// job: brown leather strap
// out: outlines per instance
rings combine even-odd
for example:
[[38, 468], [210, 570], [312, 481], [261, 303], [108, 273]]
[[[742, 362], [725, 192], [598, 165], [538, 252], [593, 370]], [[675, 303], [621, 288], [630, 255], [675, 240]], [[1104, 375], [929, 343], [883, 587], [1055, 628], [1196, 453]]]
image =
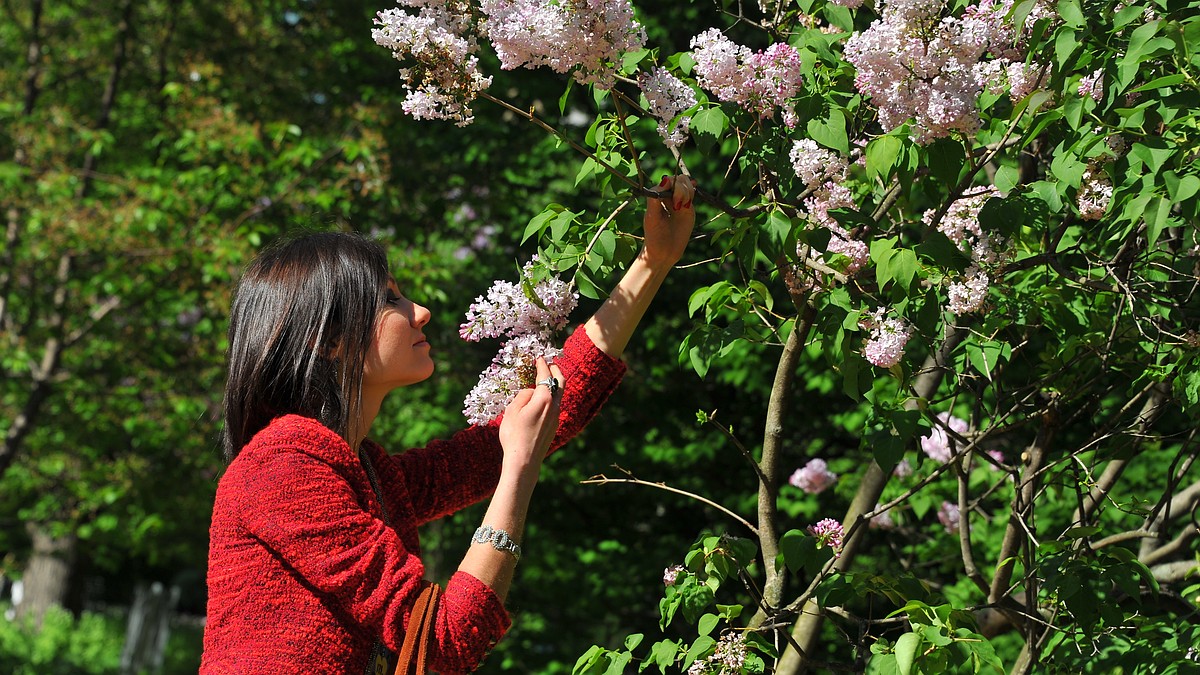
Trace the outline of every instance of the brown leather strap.
[[433, 635], [437, 601], [441, 593], [441, 588], [436, 584], [430, 583], [423, 588], [416, 601], [408, 622], [404, 642], [397, 661], [396, 675], [424, 675], [428, 673], [426, 662], [429, 645]]

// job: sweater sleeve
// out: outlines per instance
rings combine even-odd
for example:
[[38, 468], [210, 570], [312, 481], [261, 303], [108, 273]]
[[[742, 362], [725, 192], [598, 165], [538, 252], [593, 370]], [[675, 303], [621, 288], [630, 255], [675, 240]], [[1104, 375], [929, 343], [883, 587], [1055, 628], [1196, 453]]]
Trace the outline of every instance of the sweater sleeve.
[[[493, 493], [499, 479], [503, 454], [498, 435], [499, 419], [487, 425], [470, 427], [446, 440], [436, 440], [426, 446], [389, 457], [381, 457], [385, 482], [403, 480], [419, 524], [439, 518], [481, 501]], [[562, 371], [565, 380], [558, 429], [550, 451], [556, 451], [577, 435], [598, 413], [620, 381], [625, 369], [625, 363], [606, 354], [594, 345], [581, 325], [566, 340], [561, 354], [555, 361]]]
[[[300, 451], [276, 447], [270, 452], [246, 458], [238, 483], [243, 527], [307, 584], [395, 651], [402, 645], [409, 615], [420, 591], [425, 570], [419, 558], [404, 545], [397, 533], [369, 512], [370, 498], [358, 496], [371, 488], [360, 485], [357, 493], [354, 484], [366, 482], [366, 476], [351, 476], [346, 469]], [[457, 574], [448, 584], [436, 617], [435, 669], [444, 672], [465, 672], [474, 668], [511, 625], [509, 617], [494, 592], [477, 580]]]

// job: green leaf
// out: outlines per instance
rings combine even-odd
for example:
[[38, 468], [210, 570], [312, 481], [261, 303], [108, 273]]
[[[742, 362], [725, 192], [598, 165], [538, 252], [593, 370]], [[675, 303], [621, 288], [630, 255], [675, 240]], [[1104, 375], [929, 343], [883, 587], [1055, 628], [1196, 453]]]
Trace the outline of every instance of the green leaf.
[[631, 651], [635, 649], [640, 645], [644, 638], [644, 634], [640, 633], [635, 633], [626, 637], [624, 644], [625, 649]]
[[721, 138], [728, 126], [729, 119], [720, 107], [714, 106], [700, 111], [692, 117], [689, 127], [694, 134], [710, 136], [714, 139]]
[[891, 135], [884, 135], [869, 142], [866, 148], [866, 167], [869, 174], [884, 178], [888, 178], [902, 147], [901, 140]]
[[706, 655], [716, 646], [716, 640], [709, 636], [700, 636], [691, 646], [687, 651], [681, 666], [686, 669], [697, 659]]
[[764, 225], [764, 232], [767, 236], [769, 241], [773, 244], [776, 250], [783, 250], [791, 235], [793, 224], [792, 220], [785, 214], [782, 211], [776, 210], [769, 213]]
[[1182, 72], [1159, 77], [1145, 84], [1132, 89], [1129, 93], [1138, 93], [1176, 85], [1186, 81], [1186, 77]]
[[1194, 174], [1189, 174], [1181, 177], [1176, 187], [1172, 190], [1171, 199], [1175, 202], [1180, 202], [1185, 201], [1200, 192], [1200, 177]]
[[913, 632], [904, 634], [897, 640], [894, 651], [896, 657], [898, 669], [901, 675], [909, 675], [912, 671], [913, 666], [921, 643], [921, 638], [917, 633]]
[[707, 613], [700, 617], [697, 627], [699, 635], [705, 636], [711, 634], [719, 623], [719, 618], [716, 614]]
[[1156, 197], [1151, 202], [1144, 214], [1147, 227], [1147, 241], [1150, 248], [1154, 247], [1162, 231], [1172, 221], [1169, 217], [1172, 204], [1170, 200]]
[[996, 172], [993, 183], [1000, 192], [1006, 194], [1012, 191], [1018, 185], [1019, 179], [1019, 170], [1014, 166], [1002, 165]]
[[611, 660], [608, 667], [604, 672], [604, 675], [624, 675], [626, 667], [632, 659], [632, 654], [627, 651], [618, 653]]
[[820, 144], [837, 151], [844, 155], [849, 155], [849, 144], [846, 126], [847, 122], [845, 114], [842, 110], [835, 108], [830, 111], [829, 117], [822, 119], [810, 119], [807, 125], [809, 136]]
[[1066, 25], [1073, 28], [1081, 28], [1085, 26], [1086, 22], [1081, 8], [1077, 0], [1060, 0], [1058, 4], [1058, 13]]
[[929, 169], [932, 177], [945, 187], [952, 187], [957, 185], [960, 174], [966, 162], [966, 154], [962, 144], [950, 139], [939, 139], [928, 147]]

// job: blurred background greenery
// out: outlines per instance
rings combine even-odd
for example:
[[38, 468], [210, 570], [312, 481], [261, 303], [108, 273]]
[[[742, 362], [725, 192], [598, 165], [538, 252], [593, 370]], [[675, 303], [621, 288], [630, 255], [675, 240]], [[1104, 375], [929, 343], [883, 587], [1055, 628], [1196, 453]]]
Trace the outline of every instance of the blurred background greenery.
[[[594, 208], [596, 195], [574, 189], [576, 157], [534, 126], [481, 102], [473, 127], [413, 121], [401, 114], [398, 64], [369, 37], [378, 2], [117, 0], [105, 2], [23, 0], [0, 6], [0, 202], [4, 233], [0, 271], [0, 590], [10, 621], [0, 620], [0, 672], [118, 672], [135, 595], [157, 581], [171, 610], [164, 672], [194, 672], [199, 661], [209, 514], [221, 463], [218, 440], [225, 324], [231, 290], [240, 270], [263, 244], [301, 228], [358, 230], [386, 242], [402, 289], [434, 311], [430, 335], [439, 370], [433, 381], [392, 395], [376, 426], [375, 437], [397, 451], [462, 427], [461, 403], [495, 346], [462, 343], [456, 328], [471, 300], [536, 250], [518, 243], [529, 219], [553, 200], [577, 210]], [[753, 444], [772, 373], [749, 364], [700, 381], [676, 356], [688, 328], [686, 278], [696, 270], [680, 270], [660, 296], [627, 359], [630, 373], [600, 419], [547, 467], [533, 506], [526, 549], [511, 600], [515, 628], [484, 665], [484, 672], [565, 672], [591, 644], [612, 644], [636, 625], [656, 624], [662, 569], [678, 560], [699, 533], [728, 521], [695, 501], [644, 487], [579, 485], [579, 480], [620, 466], [641, 478], [726, 492], [730, 506], [752, 514], [755, 478], [721, 433], [696, 425], [696, 410], [720, 407], [719, 418]], [[493, 92], [556, 120], [565, 77], [493, 68]], [[423, 533], [431, 575], [445, 579], [457, 565], [481, 511], [470, 510]], [[642, 7], [652, 43], [681, 50], [697, 25], [714, 24], [714, 6], [659, 7]], [[575, 88], [562, 121], [572, 133], [570, 110], [594, 106], [587, 91]], [[14, 580], [24, 580], [23, 603], [14, 611], [9, 597]], [[665, 172], [670, 157], [645, 159]], [[581, 322], [594, 305], [585, 301], [576, 315]]]

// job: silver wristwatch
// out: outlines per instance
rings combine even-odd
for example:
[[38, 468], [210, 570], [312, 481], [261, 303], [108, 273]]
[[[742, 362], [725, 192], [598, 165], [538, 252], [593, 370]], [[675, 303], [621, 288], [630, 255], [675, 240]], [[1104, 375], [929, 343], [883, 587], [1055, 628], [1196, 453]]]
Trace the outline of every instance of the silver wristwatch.
[[489, 544], [498, 550], [512, 554], [516, 560], [519, 560], [521, 553], [521, 548], [511, 537], [506, 531], [493, 528], [488, 525], [482, 525], [477, 529], [472, 537], [472, 542], [479, 543]]

